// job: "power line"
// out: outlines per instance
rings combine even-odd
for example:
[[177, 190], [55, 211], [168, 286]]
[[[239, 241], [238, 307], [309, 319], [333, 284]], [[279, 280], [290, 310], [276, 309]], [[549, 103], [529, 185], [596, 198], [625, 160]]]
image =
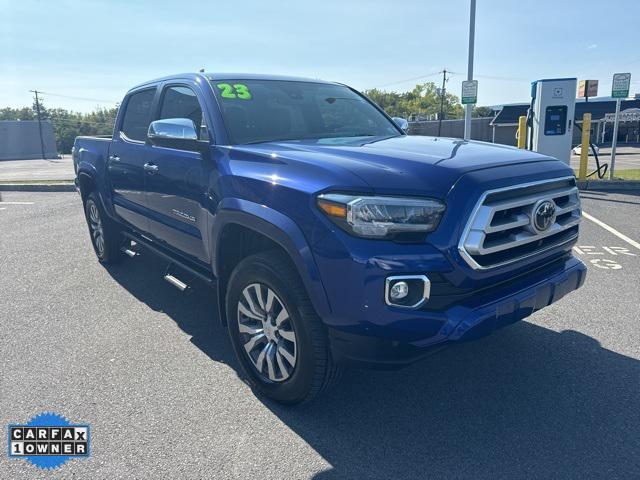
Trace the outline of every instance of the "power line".
[[[370, 88], [377, 89], [385, 87], [390, 86], [406, 83], [412, 81], [420, 80], [442, 74], [442, 71], [438, 71], [419, 76], [396, 81], [373, 87]], [[499, 76], [493, 75], [488, 75], [474, 74], [474, 78], [478, 78], [483, 79], [499, 81], [520, 82], [528, 82], [529, 79], [518, 77]], [[465, 75], [461, 72], [447, 70], [448, 76]]]
[[[474, 78], [478, 78], [492, 80], [504, 81], [523, 82], [527, 82], [531, 80], [529, 79], [518, 77], [501, 76], [491, 75], [486, 75], [478, 74], [474, 73]], [[451, 75], [466, 75], [460, 72], [456, 72], [447, 70], [447, 73]]]
[[372, 87], [372, 89], [376, 89], [394, 85], [405, 83], [411, 81], [419, 80], [437, 75], [438, 75], [442, 72], [439, 71], [437, 72], [433, 72], [428, 74], [410, 78], [402, 80], [396, 81], [382, 85], [376, 86], [377, 87]]
[[64, 98], [71, 99], [86, 101], [106, 103], [114, 104], [118, 104], [119, 102], [111, 100], [98, 99], [86, 97], [82, 97], [67, 95], [51, 93], [47, 92], [39, 91], [39, 93], [51, 96]]

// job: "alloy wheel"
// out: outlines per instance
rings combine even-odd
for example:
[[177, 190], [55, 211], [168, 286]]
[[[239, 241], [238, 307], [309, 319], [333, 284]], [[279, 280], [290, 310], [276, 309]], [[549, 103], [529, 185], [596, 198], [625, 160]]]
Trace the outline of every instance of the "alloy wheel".
[[272, 289], [265, 285], [258, 283], [253, 283], [244, 288], [237, 307], [237, 318], [241, 343], [245, 352], [256, 370], [263, 379], [273, 382], [282, 382], [291, 376], [296, 365], [297, 349], [296, 334], [289, 314], [281, 300]]
[[89, 201], [89, 225], [93, 241], [99, 256], [102, 257], [105, 251], [105, 247], [104, 232], [98, 208], [94, 201]]

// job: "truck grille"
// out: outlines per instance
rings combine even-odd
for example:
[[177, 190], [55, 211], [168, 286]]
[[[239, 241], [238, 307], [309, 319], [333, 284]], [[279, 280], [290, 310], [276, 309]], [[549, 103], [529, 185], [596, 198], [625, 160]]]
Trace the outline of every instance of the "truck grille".
[[474, 269], [488, 269], [520, 260], [572, 241], [577, 238], [581, 212], [579, 195], [574, 176], [557, 179], [519, 185], [485, 192], [476, 205], [469, 221], [464, 230], [458, 248], [463, 259]]

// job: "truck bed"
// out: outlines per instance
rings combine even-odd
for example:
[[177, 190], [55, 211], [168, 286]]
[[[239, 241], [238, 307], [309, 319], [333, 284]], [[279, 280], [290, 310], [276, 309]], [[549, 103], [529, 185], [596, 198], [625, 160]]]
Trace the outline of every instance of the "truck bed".
[[103, 172], [105, 167], [112, 139], [112, 135], [101, 135], [99, 136], [81, 136], [76, 138], [72, 152], [72, 156], [74, 164], [74, 169], [77, 174], [79, 165], [83, 162], [91, 164], [96, 171]]

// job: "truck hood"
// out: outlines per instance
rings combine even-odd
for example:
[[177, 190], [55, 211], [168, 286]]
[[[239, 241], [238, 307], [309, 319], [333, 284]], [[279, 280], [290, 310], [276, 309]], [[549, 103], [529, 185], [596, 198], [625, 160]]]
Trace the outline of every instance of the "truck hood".
[[449, 138], [417, 136], [400, 136], [384, 139], [328, 139], [316, 141], [303, 141], [273, 142], [242, 146], [235, 146], [233, 150], [272, 157], [277, 156], [278, 160], [286, 163], [304, 162], [331, 170], [336, 175], [345, 170], [358, 177], [379, 194], [389, 194], [398, 193], [444, 197], [460, 176], [471, 171], [523, 163], [553, 161], [557, 160], [536, 153], [507, 146]]

